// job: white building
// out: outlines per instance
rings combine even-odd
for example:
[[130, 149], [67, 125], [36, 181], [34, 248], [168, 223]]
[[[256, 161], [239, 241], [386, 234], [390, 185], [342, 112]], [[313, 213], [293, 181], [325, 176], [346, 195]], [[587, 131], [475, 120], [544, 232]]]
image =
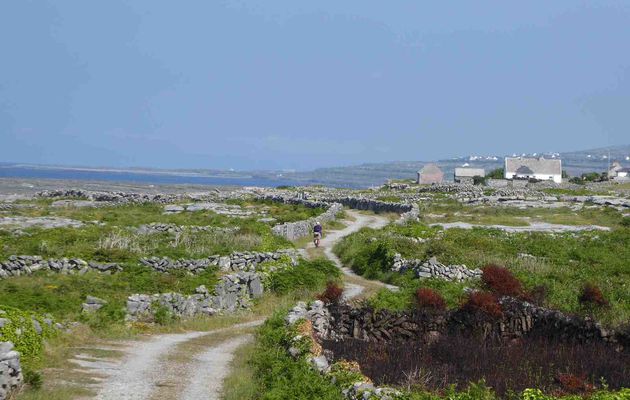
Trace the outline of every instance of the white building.
[[561, 160], [557, 159], [546, 159], [542, 157], [537, 158], [517, 157], [505, 157], [505, 179], [526, 179], [551, 180], [557, 183], [562, 183], [562, 171]]

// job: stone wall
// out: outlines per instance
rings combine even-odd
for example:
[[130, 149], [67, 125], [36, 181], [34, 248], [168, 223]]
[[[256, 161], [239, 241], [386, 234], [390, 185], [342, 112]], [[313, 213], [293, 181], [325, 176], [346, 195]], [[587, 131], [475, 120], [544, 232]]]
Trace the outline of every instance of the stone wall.
[[272, 228], [272, 232], [277, 235], [287, 238], [289, 240], [295, 240], [312, 234], [312, 229], [317, 221], [326, 222], [334, 220], [336, 215], [344, 208], [340, 203], [333, 203], [325, 205], [329, 208], [325, 212], [316, 217], [310, 218], [309, 219], [295, 222], [290, 222], [277, 225]]
[[464, 265], [446, 265], [439, 263], [434, 256], [425, 262], [417, 259], [403, 259], [400, 254], [395, 254], [393, 263], [391, 270], [395, 272], [404, 273], [409, 270], [413, 271], [416, 278], [437, 278], [450, 281], [461, 282], [470, 279], [476, 279], [481, 277], [482, 271], [478, 269], [471, 270]]
[[64, 197], [84, 199], [89, 201], [100, 202], [104, 202], [112, 204], [147, 203], [153, 203], [166, 204], [188, 199], [191, 197], [185, 194], [158, 194], [138, 193], [103, 191], [93, 191], [78, 189], [60, 189], [58, 190], [49, 190], [38, 192], [36, 195], [43, 198], [57, 198]]
[[31, 256], [25, 255], [21, 256], [11, 255], [8, 260], [0, 263], [0, 279], [6, 278], [12, 276], [29, 275], [38, 270], [46, 270], [61, 273], [77, 273], [82, 274], [92, 270], [104, 273], [114, 273], [123, 270], [117, 263], [99, 263], [91, 261], [87, 262], [81, 259], [75, 258], [70, 259], [66, 258], [58, 259], [44, 259], [39, 256]]
[[273, 252], [235, 252], [227, 256], [220, 256], [216, 255], [201, 259], [184, 259], [174, 260], [167, 258], [162, 258], [154, 257], [141, 259], [140, 263], [160, 272], [167, 272], [174, 269], [182, 269], [194, 273], [200, 272], [210, 267], [217, 267], [222, 271], [255, 271], [257, 265], [263, 262], [277, 260], [284, 256], [288, 256], [294, 264], [298, 261], [298, 252], [293, 249], [284, 249]]
[[462, 310], [427, 312], [419, 311], [393, 312], [386, 310], [377, 311], [367, 308], [354, 308], [344, 305], [329, 308], [330, 318], [326, 326], [327, 330], [319, 335], [323, 338], [331, 340], [342, 340], [349, 338], [371, 341], [401, 341], [410, 340], [433, 341], [445, 334], [472, 334], [481, 335], [488, 340], [508, 340], [528, 335], [583, 343], [604, 342], [613, 344], [619, 348], [630, 345], [630, 332], [606, 330], [598, 323], [590, 319], [567, 315], [561, 312], [540, 307], [513, 298], [505, 297], [500, 300], [503, 314], [500, 318], [492, 318], [483, 314]]
[[21, 386], [23, 380], [19, 353], [13, 350], [13, 344], [10, 342], [0, 342], [0, 400], [4, 400], [9, 398], [9, 396]]
[[249, 307], [251, 300], [262, 296], [264, 290], [261, 278], [258, 274], [249, 272], [240, 272], [236, 274], [223, 276], [212, 292], [203, 285], [197, 288], [195, 294], [186, 296], [178, 293], [144, 294], [135, 294], [127, 298], [127, 319], [134, 321], [140, 320], [145, 321], [153, 321], [157, 310], [161, 308], [165, 310], [171, 315], [177, 317], [190, 317], [204, 315], [209, 316], [221, 312], [232, 312]]

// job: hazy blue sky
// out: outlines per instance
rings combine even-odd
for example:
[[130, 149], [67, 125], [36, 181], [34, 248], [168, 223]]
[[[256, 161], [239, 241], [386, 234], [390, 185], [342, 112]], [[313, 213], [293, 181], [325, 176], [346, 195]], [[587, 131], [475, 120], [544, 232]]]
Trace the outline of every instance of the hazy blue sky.
[[610, 144], [630, 144], [630, 1], [451, 1], [231, 1], [1, 0], [0, 5], [0, 161], [51, 163], [80, 165], [223, 168], [305, 168], [390, 160], [428, 160], [468, 154], [574, 150]]

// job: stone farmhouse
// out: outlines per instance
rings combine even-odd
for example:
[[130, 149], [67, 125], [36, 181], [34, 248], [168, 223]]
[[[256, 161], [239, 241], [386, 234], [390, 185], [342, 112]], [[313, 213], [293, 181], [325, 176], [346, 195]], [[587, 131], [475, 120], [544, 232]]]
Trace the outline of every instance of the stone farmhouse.
[[422, 169], [417, 172], [417, 177], [416, 184], [433, 184], [442, 183], [444, 178], [444, 174], [442, 170], [435, 164], [426, 164]]
[[476, 168], [456, 167], [454, 173], [454, 181], [457, 183], [473, 183], [475, 176], [484, 177], [485, 175], [485, 170], [482, 168]]
[[524, 180], [528, 179], [547, 180], [553, 181], [556, 183], [562, 183], [562, 169], [561, 160], [557, 159], [546, 159], [542, 157], [537, 158], [517, 157], [505, 157], [505, 179], [511, 180], [516, 179], [520, 179]]

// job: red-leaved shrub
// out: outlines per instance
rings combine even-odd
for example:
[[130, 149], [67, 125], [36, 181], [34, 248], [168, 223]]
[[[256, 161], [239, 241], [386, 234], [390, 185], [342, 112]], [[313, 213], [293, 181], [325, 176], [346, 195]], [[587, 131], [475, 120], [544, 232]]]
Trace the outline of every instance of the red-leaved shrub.
[[343, 294], [343, 288], [334, 282], [331, 281], [327, 283], [326, 289], [322, 293], [317, 296], [318, 299], [322, 301], [326, 304], [337, 304], [341, 301]]
[[522, 284], [507, 268], [491, 264], [482, 268], [483, 275], [482, 276], [482, 281], [486, 288], [499, 296], [509, 296], [518, 297], [523, 294]]
[[462, 306], [462, 309], [473, 312], [480, 311], [492, 317], [498, 318], [502, 316], [502, 309], [496, 297], [492, 293], [486, 292], [481, 292], [477, 291], [469, 294], [465, 302]]
[[592, 306], [592, 305], [605, 307], [609, 305], [609, 303], [604, 297], [599, 287], [593, 284], [588, 283], [583, 286], [580, 294], [578, 299], [580, 303], [584, 306]]
[[446, 307], [446, 303], [443, 297], [436, 291], [430, 288], [419, 288], [415, 294], [417, 305], [419, 309], [444, 310]]
[[579, 377], [575, 375], [566, 373], [561, 373], [557, 375], [556, 379], [564, 393], [572, 394], [576, 394], [587, 393], [593, 391], [594, 389], [593, 385], [589, 383], [585, 376]]

